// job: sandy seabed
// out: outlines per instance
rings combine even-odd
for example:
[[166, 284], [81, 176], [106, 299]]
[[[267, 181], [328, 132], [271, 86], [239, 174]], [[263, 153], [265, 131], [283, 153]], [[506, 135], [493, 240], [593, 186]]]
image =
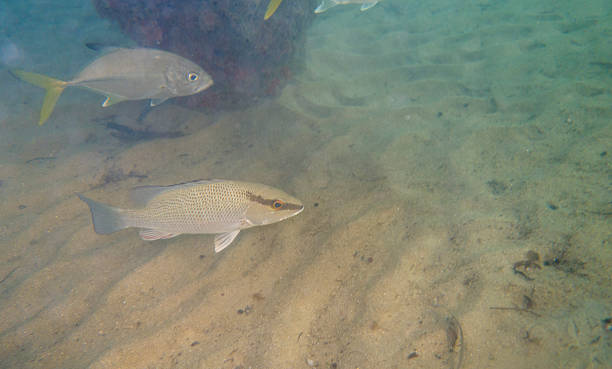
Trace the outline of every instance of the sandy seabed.
[[[138, 121], [144, 102], [129, 102], [102, 109], [101, 96], [78, 90], [66, 90], [49, 122], [39, 128], [36, 123], [43, 91], [13, 79], [7, 68], [18, 67], [67, 78], [94, 57], [82, 43], [98, 39], [127, 43], [110, 23], [97, 19], [91, 5], [58, 7], [47, 1], [5, 5], [0, 17], [7, 27], [1, 43], [4, 67], [0, 72], [0, 350], [1, 368], [522, 368], [612, 368], [612, 334], [601, 321], [612, 316], [612, 124], [612, 4], [602, 0], [581, 4], [572, 1], [512, 2], [487, 1], [449, 2], [386, 0], [365, 13], [349, 6], [335, 8], [318, 17], [308, 34], [303, 60], [282, 95], [243, 111], [209, 115], [166, 102]], [[267, 183], [299, 197], [307, 207], [303, 213], [284, 222], [243, 231], [230, 248], [214, 255], [211, 235], [189, 235], [153, 242], [141, 241], [133, 229], [105, 236], [94, 234], [87, 206], [74, 195], [77, 191], [104, 203], [123, 204], [131, 187], [146, 184], [171, 184], [199, 178], [222, 178]], [[114, 124], [157, 133], [140, 141]], [[52, 29], [56, 38], [40, 39]]]

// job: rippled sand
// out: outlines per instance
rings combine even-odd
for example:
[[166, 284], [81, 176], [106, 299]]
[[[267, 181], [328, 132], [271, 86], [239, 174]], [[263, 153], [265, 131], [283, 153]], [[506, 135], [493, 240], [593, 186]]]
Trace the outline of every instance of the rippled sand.
[[[1, 70], [0, 133], [0, 368], [604, 368], [612, 366], [612, 338], [600, 321], [612, 315], [612, 238], [610, 231], [612, 112], [609, 36], [612, 32], [611, 6], [603, 0], [579, 7], [552, 1], [536, 6], [495, 2], [439, 3], [386, 0], [363, 14], [357, 7], [337, 7], [317, 18], [308, 36], [303, 65], [280, 97], [244, 111], [209, 115], [166, 103], [137, 123], [143, 103], [124, 103], [102, 110], [100, 96], [75, 90], [62, 97], [50, 121], [43, 128], [35, 125], [43, 91], [23, 84]], [[297, 196], [307, 207], [302, 214], [283, 222], [242, 232], [231, 248], [214, 255], [211, 235], [189, 235], [153, 242], [141, 241], [134, 229], [107, 236], [94, 234], [87, 206], [74, 195], [79, 191], [99, 201], [120, 205], [127, 201], [129, 187], [145, 184], [170, 184], [198, 178], [223, 178], [267, 183]], [[16, 42], [25, 55], [22, 67], [52, 74], [52, 60], [73, 57], [55, 73], [67, 75], [91, 58], [79, 39], [45, 62], [38, 40], [29, 46]], [[132, 141], [129, 132], [110, 129], [113, 123], [179, 137]], [[73, 22], [91, 22], [90, 35], [113, 27], [88, 13]], [[540, 260], [527, 262], [530, 249]]]

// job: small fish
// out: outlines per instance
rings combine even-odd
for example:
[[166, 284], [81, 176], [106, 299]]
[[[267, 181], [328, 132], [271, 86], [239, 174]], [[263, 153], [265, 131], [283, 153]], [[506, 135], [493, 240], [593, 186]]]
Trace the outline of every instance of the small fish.
[[214, 252], [219, 252], [231, 244], [242, 229], [279, 222], [300, 213], [304, 207], [300, 201], [280, 190], [261, 184], [224, 180], [202, 180], [167, 186], [152, 186], [136, 187], [132, 192], [132, 200], [142, 208], [132, 209], [120, 209], [96, 202], [80, 194], [79, 198], [88, 204], [91, 211], [95, 233], [107, 234], [131, 227], [141, 228], [140, 237], [144, 240], [168, 239], [184, 233], [191, 234], [217, 234], [214, 240]]
[[333, 7], [338, 5], [355, 4], [362, 4], [361, 9], [359, 10], [363, 11], [367, 10], [375, 6], [380, 0], [322, 0], [320, 5], [316, 8], [314, 12], [318, 14], [323, 12]]
[[151, 99], [151, 106], [157, 105], [172, 97], [192, 95], [204, 90], [213, 84], [212, 78], [200, 67], [194, 63], [178, 55], [164, 51], [154, 49], [142, 48], [129, 49], [123, 48], [115, 48], [108, 53], [95, 60], [87, 66], [71, 81], [63, 81], [39, 74], [18, 70], [11, 70], [13, 74], [25, 81], [45, 89], [46, 93], [40, 115], [39, 125], [43, 124], [50, 116], [59, 97], [65, 88], [71, 86], [83, 87], [107, 96], [102, 106], [106, 107], [125, 100], [132, 100]]
[[275, 12], [279, 6], [282, 1], [283, 0], [270, 0], [265, 14], [264, 19], [265, 20], [269, 19]]

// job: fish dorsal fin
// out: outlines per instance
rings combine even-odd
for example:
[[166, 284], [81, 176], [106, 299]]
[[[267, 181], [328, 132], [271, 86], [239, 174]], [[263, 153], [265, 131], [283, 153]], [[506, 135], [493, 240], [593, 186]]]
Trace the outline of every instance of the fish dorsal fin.
[[373, 2], [363, 3], [360, 9], [361, 11], [365, 11], [375, 6], [378, 2], [379, 1], [371, 1]]
[[212, 183], [221, 182], [224, 180], [215, 179], [210, 180], [199, 180], [188, 182], [165, 186], [141, 186], [133, 188], [130, 193], [130, 197], [133, 202], [137, 205], [142, 206], [146, 206], [150, 200], [159, 195], [165, 192], [196, 185], [208, 184]]
[[330, 8], [331, 8], [337, 5], [335, 1], [331, 0], [322, 0], [320, 4], [315, 10], [314, 12], [318, 14], [324, 12]]
[[107, 44], [96, 42], [89, 42], [85, 44], [87, 48], [96, 52], [109, 53], [122, 49], [127, 49], [125, 48], [116, 46], [112, 46]]
[[214, 241], [214, 248], [216, 253], [220, 252], [221, 251], [225, 248], [230, 245], [239, 233], [241, 231], [238, 229], [233, 231], [221, 234], [216, 235]]

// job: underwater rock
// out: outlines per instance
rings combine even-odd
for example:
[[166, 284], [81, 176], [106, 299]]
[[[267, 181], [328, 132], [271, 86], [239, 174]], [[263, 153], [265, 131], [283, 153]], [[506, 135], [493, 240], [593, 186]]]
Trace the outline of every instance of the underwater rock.
[[271, 20], [263, 21], [268, 0], [220, 0], [212, 1], [190, 0], [93, 0], [98, 13], [102, 16], [116, 21], [124, 33], [136, 41], [140, 46], [157, 48], [178, 54], [202, 66], [213, 78], [215, 85], [202, 94], [178, 99], [189, 106], [201, 106], [217, 110], [248, 106], [262, 97], [276, 95], [286, 83], [291, 74], [291, 66], [295, 55], [302, 49], [304, 42], [304, 32], [315, 16], [312, 11], [316, 5], [317, 0], [297, 1], [285, 1]]

